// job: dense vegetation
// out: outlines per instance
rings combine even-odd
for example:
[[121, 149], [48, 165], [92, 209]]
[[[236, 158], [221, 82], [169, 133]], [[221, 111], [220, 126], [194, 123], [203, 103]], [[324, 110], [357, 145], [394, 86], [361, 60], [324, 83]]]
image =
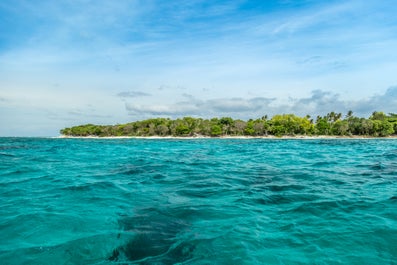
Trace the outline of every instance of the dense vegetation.
[[312, 135], [351, 136], [356, 135], [382, 137], [388, 136], [397, 133], [397, 114], [391, 113], [387, 115], [382, 112], [375, 112], [368, 118], [360, 118], [354, 116], [350, 110], [344, 118], [341, 113], [331, 112], [324, 116], [317, 116], [314, 120], [308, 115], [304, 117], [299, 117], [293, 114], [274, 115], [270, 120], [266, 115], [259, 119], [245, 121], [228, 117], [207, 119], [187, 117], [174, 120], [166, 118], [157, 118], [116, 125], [95, 125], [91, 124], [83, 125], [62, 129], [61, 134], [69, 136], [97, 136], [101, 137], [112, 136], [198, 136], [198, 135], [215, 137], [222, 136], [262, 136], [273, 135], [277, 136]]

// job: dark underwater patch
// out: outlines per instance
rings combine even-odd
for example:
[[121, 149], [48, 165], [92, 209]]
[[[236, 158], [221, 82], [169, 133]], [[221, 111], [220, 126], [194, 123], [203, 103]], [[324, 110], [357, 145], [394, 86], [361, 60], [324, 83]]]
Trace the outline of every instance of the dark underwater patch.
[[139, 264], [151, 264], [159, 262], [162, 264], [173, 264], [185, 261], [191, 258], [194, 247], [191, 243], [185, 242], [177, 236], [189, 229], [189, 225], [184, 219], [174, 216], [159, 212], [155, 209], [149, 209], [141, 210], [140, 213], [130, 217], [125, 217], [119, 220], [120, 227], [126, 232], [134, 234], [133, 239], [129, 240], [126, 244], [114, 249], [108, 260], [112, 261], [121, 262], [139, 262]]

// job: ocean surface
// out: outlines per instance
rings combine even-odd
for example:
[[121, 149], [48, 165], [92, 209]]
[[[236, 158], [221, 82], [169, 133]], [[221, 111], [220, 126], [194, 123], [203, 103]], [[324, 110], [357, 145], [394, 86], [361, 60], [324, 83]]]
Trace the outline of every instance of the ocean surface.
[[0, 138], [0, 264], [206, 264], [397, 264], [397, 140], [359, 139], [280, 140], [260, 139], [199, 139], [195, 140], [159, 139], [84, 139]]

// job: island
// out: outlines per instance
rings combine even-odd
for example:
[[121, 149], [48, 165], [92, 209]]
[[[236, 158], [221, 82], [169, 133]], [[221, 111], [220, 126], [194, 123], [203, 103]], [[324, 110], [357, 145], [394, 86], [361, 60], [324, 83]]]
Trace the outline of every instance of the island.
[[90, 124], [80, 125], [60, 130], [61, 135], [65, 137], [240, 137], [250, 137], [317, 136], [354, 137], [354, 136], [371, 137], [386, 137], [395, 135], [397, 132], [397, 114], [393, 113], [386, 114], [383, 112], [374, 111], [370, 117], [366, 118], [358, 117], [354, 116], [351, 110], [343, 117], [342, 113], [331, 112], [323, 116], [318, 116], [314, 119], [309, 114], [304, 117], [300, 117], [294, 114], [278, 114], [269, 119], [267, 115], [260, 118], [245, 120], [235, 119], [228, 117], [206, 119], [191, 117], [185, 117], [176, 119], [164, 118], [155, 118], [132, 122], [124, 124], [110, 125], [98, 125]]

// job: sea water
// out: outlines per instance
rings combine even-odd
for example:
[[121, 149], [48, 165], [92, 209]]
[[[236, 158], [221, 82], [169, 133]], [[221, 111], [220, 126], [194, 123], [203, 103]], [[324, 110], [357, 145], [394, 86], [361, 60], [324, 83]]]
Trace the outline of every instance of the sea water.
[[314, 140], [228, 139], [76, 139], [0, 138], [0, 264], [252, 264], [397, 264], [397, 140], [388, 139]]

